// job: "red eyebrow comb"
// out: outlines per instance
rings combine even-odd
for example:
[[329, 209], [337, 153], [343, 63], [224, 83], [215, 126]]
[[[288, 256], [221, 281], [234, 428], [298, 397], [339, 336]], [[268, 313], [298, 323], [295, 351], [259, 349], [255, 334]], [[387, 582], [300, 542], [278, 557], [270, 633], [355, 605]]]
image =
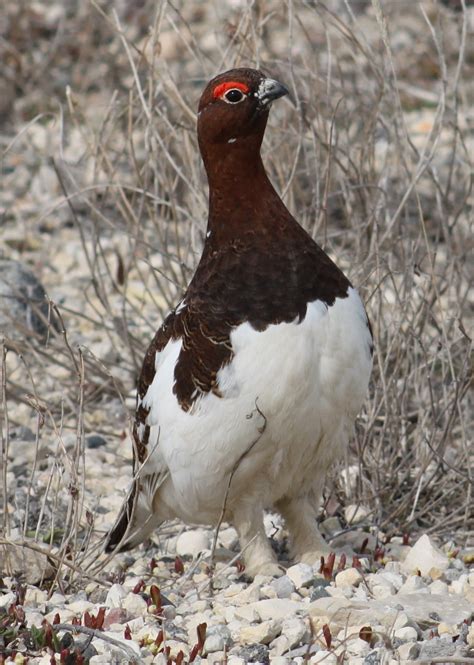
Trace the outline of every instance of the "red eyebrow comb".
[[213, 91], [213, 98], [218, 98], [222, 96], [228, 90], [237, 88], [246, 94], [251, 90], [246, 84], [240, 82], [234, 81], [229, 81], [220, 84], [215, 87]]

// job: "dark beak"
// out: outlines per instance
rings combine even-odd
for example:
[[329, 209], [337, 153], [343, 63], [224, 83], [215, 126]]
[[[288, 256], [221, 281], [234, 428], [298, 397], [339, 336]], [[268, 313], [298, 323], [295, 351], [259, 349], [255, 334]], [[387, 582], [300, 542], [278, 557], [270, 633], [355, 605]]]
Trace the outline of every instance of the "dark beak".
[[289, 94], [289, 91], [287, 87], [278, 81], [270, 78], [264, 78], [260, 83], [256, 95], [261, 106], [267, 106], [276, 99]]

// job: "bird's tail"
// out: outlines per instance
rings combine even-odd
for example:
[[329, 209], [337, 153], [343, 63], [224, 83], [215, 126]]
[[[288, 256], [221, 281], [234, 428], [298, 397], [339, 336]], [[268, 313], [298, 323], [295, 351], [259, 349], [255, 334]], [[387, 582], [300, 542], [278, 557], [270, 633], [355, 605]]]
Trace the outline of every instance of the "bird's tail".
[[106, 537], [105, 552], [118, 552], [130, 550], [142, 543], [163, 521], [163, 517], [155, 513], [153, 509], [153, 499], [157, 490], [168, 476], [167, 474], [153, 474], [140, 478], [135, 479], [114, 525]]

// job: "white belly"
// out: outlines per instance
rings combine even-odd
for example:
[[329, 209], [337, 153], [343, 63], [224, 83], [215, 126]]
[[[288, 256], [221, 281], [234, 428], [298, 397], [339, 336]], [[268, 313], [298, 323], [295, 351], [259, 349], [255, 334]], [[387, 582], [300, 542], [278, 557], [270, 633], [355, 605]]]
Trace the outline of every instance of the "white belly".
[[165, 466], [170, 470], [169, 482], [163, 486], [167, 504], [173, 507], [177, 517], [193, 522], [213, 522], [219, 514], [231, 471], [243, 456], [233, 479], [229, 499], [243, 492], [250, 483], [261, 483], [265, 504], [269, 506], [283, 496], [310, 490], [313, 483], [321, 481], [330, 463], [341, 454], [346, 444], [355, 418], [365, 398], [371, 367], [370, 338], [365, 311], [356, 290], [350, 289], [348, 298], [338, 299], [329, 309], [321, 302], [309, 303], [304, 321], [272, 325], [260, 333], [245, 322], [231, 333], [234, 355], [230, 364], [219, 371], [218, 383], [222, 398], [210, 393], [200, 398], [188, 413], [181, 409], [172, 391], [174, 368], [181, 346], [180, 340], [172, 342], [158, 355], [155, 378], [144, 399], [144, 405], [151, 407], [147, 422], [153, 425], [148, 446], [153, 451], [147, 463], [148, 471]]

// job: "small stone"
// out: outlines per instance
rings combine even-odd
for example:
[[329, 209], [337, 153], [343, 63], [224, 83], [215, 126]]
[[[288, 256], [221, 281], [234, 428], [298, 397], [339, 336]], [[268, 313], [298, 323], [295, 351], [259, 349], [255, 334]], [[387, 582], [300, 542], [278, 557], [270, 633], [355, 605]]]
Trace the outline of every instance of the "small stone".
[[84, 659], [84, 663], [90, 662], [90, 659], [98, 654], [97, 650], [94, 645], [90, 643], [90, 638], [87, 636], [83, 636], [76, 639], [74, 645], [74, 649], [77, 649]]
[[398, 592], [401, 594], [424, 593], [429, 593], [429, 590], [421, 577], [417, 575], [411, 575], [407, 577], [405, 582]]
[[176, 552], [178, 556], [191, 556], [194, 558], [198, 556], [203, 550], [209, 549], [210, 545], [210, 540], [209, 533], [202, 529], [197, 529], [195, 530], [186, 531], [179, 535], [176, 544]]
[[220, 651], [224, 651], [224, 649], [232, 644], [231, 634], [229, 628], [224, 625], [218, 625], [216, 626], [211, 626], [206, 633], [206, 638], [204, 646], [204, 652], [209, 653], [214, 653]]
[[443, 572], [440, 568], [432, 567], [429, 571], [429, 576], [432, 580], [436, 580], [440, 579], [443, 575], [444, 570]]
[[[17, 339], [21, 339], [27, 337], [30, 342], [36, 340], [46, 343], [51, 327], [56, 330], [57, 324], [54, 316], [51, 312], [44, 288], [28, 267], [20, 262], [0, 257], [0, 334], [4, 332], [7, 336]], [[30, 333], [35, 333], [36, 337]]]
[[381, 599], [386, 598], [396, 593], [396, 589], [391, 583], [384, 580], [376, 580], [374, 583], [373, 579], [369, 585], [369, 587], [375, 599]]
[[353, 524], [357, 524], [366, 520], [366, 518], [372, 513], [371, 509], [366, 506], [359, 504], [348, 504], [344, 510], [344, 514], [346, 521], [349, 525]]
[[438, 625], [437, 628], [438, 632], [440, 636], [446, 635], [450, 636], [457, 635], [459, 632], [457, 626], [449, 624], [446, 623], [441, 621]]
[[362, 638], [358, 638], [354, 640], [349, 640], [346, 645], [347, 651], [351, 654], [358, 656], [364, 656], [368, 654], [370, 650], [370, 645], [366, 641], [361, 639]]
[[[15, 576], [21, 577], [23, 581], [30, 585], [38, 585], [50, 577], [54, 576], [54, 571], [48, 559], [47, 554], [36, 550], [37, 544], [33, 539], [23, 538], [21, 542], [18, 546], [14, 545], [14, 536], [11, 537], [12, 543], [3, 544], [0, 550], [0, 571], [4, 571], [9, 570]], [[28, 542], [32, 542], [32, 548], [28, 547]], [[1, 288], [0, 290], [0, 302], [2, 298]], [[0, 329], [0, 338], [2, 333]]]
[[77, 615], [82, 615], [85, 611], [94, 611], [94, 603], [87, 600], [83, 600], [79, 599], [72, 602], [67, 605], [67, 609], [73, 612]]
[[86, 446], [91, 449], [95, 449], [106, 445], [107, 443], [106, 439], [100, 435], [94, 434], [86, 437]]
[[238, 535], [236, 530], [232, 527], [229, 527], [220, 531], [219, 532], [219, 540], [223, 547], [229, 550], [233, 550], [238, 544]]
[[447, 569], [449, 565], [449, 559], [444, 553], [432, 544], [429, 537], [426, 534], [421, 536], [408, 553], [402, 565], [403, 570], [408, 573], [412, 573], [418, 569], [422, 575], [428, 575], [431, 569], [435, 568], [443, 571]]
[[30, 610], [25, 608], [25, 623], [30, 626], [33, 625], [37, 627], [40, 627], [43, 621], [44, 617], [41, 613], [35, 610]]
[[362, 579], [361, 575], [358, 569], [351, 567], [336, 574], [335, 580], [336, 587], [350, 587], [358, 585]]
[[422, 660], [428, 660], [438, 658], [445, 658], [454, 655], [457, 647], [451, 640], [436, 637], [430, 640], [422, 642], [420, 646], [419, 659]]
[[467, 642], [467, 643], [470, 647], [474, 647], [474, 624], [473, 622], [469, 628], [466, 638]]
[[295, 586], [293, 582], [286, 574], [281, 577], [273, 580], [272, 585], [276, 592], [277, 597], [285, 599], [290, 598], [291, 594], [295, 591]]
[[299, 563], [288, 568], [287, 573], [288, 578], [291, 580], [297, 589], [310, 586], [313, 581], [315, 576], [312, 566], [303, 563]]
[[314, 601], [320, 598], [327, 597], [329, 597], [329, 595], [325, 588], [321, 586], [312, 589], [310, 597], [310, 602]]
[[[123, 586], [119, 584], [113, 584], [109, 590], [105, 602], [106, 607], [111, 608], [118, 608], [122, 607], [122, 601], [127, 597], [127, 592]], [[72, 605], [69, 606], [73, 609]]]
[[404, 626], [406, 627], [396, 629], [394, 633], [395, 637], [405, 642], [416, 641], [418, 636], [416, 629], [410, 626]]
[[236, 619], [240, 619], [246, 621], [250, 623], [256, 622], [260, 620], [260, 616], [256, 610], [252, 605], [243, 605], [243, 606], [235, 608], [233, 614]]
[[461, 595], [464, 593], [464, 586], [468, 587], [467, 578], [467, 574], [461, 574], [458, 580], [453, 581], [450, 589], [451, 593], [453, 593]]
[[271, 620], [269, 619], [281, 620], [294, 615], [300, 610], [302, 610], [306, 607], [303, 603], [286, 599], [263, 599], [248, 606], [255, 610], [262, 621]]
[[304, 620], [298, 617], [289, 617], [283, 621], [281, 629], [282, 634], [288, 639], [289, 648], [293, 648], [303, 643], [309, 636], [309, 632], [307, 624]]
[[444, 582], [441, 580], [437, 579], [429, 585], [429, 589], [432, 594], [448, 594], [448, 585]]
[[16, 595], [12, 592], [8, 592], [8, 593], [1, 595], [0, 596], [0, 608], [4, 608], [8, 609], [9, 606], [14, 603], [16, 599]]
[[395, 631], [401, 628], [403, 628], [410, 625], [411, 621], [408, 616], [405, 612], [400, 612], [396, 618], [394, 623], [393, 626], [393, 630]]
[[276, 636], [280, 634], [281, 628], [281, 622], [273, 620], [268, 620], [256, 625], [243, 626], [240, 631], [240, 641], [245, 644], [269, 644]]
[[176, 609], [173, 605], [169, 604], [171, 605], [164, 605], [162, 608], [162, 614], [164, 618], [165, 619], [169, 621], [173, 621], [176, 617], [177, 614]]
[[37, 606], [47, 601], [47, 592], [42, 590], [31, 586], [27, 588], [25, 595], [24, 605], [33, 606]]
[[268, 649], [265, 645], [261, 644], [251, 644], [240, 651], [238, 655], [243, 659], [245, 664], [250, 663], [260, 663], [265, 664], [269, 663]]
[[143, 597], [139, 594], [133, 593], [128, 593], [124, 599], [123, 597], [121, 606], [128, 611], [131, 616], [135, 617], [146, 613], [148, 608], [147, 603]]
[[375, 649], [368, 654], [367, 654], [363, 660], [363, 661], [362, 665], [380, 665], [381, 662], [383, 662], [381, 656], [381, 652], [379, 649]]
[[398, 573], [385, 570], [380, 570], [374, 577], [374, 579], [378, 579], [390, 584], [396, 589], [394, 590], [399, 590], [402, 586], [404, 582], [404, 579], [402, 575]]
[[285, 653], [290, 649], [288, 638], [284, 635], [280, 635], [270, 643], [272, 660], [276, 657], [281, 656]]
[[[224, 662], [225, 656], [225, 655], [224, 651], [216, 651], [218, 652], [210, 653], [208, 654], [206, 659], [207, 665], [220, 665]], [[198, 663], [199, 659], [194, 661], [194, 662]]]
[[416, 643], [410, 642], [412, 643], [405, 643], [400, 645], [397, 650], [401, 662], [403, 663], [407, 661], [413, 660], [417, 658], [419, 654], [419, 645]]

